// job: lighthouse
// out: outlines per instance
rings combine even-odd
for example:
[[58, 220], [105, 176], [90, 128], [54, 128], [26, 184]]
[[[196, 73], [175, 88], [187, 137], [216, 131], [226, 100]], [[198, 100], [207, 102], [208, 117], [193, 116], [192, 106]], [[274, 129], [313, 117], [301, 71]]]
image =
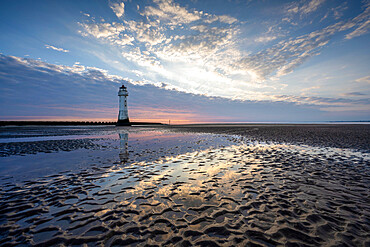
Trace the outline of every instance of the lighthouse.
[[127, 102], [127, 98], [128, 94], [127, 89], [123, 84], [119, 89], [118, 95], [119, 97], [119, 111], [118, 120], [116, 125], [119, 126], [131, 126], [128, 115]]

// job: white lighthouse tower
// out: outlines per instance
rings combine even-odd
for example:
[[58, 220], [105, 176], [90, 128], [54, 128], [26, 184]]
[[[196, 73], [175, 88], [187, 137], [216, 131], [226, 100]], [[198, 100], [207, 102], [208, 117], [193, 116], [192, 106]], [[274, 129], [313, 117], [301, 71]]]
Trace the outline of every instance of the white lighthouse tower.
[[127, 98], [128, 94], [127, 89], [123, 84], [119, 89], [118, 95], [119, 97], [119, 113], [118, 117], [117, 126], [131, 126], [128, 115], [127, 102]]

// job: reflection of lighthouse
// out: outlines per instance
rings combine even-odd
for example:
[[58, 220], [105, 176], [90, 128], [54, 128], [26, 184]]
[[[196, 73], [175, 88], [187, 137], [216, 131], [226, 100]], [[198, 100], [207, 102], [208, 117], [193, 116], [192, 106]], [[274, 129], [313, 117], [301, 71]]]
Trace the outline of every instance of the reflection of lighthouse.
[[121, 164], [127, 162], [129, 158], [128, 147], [128, 133], [121, 133], [119, 134], [120, 140], [120, 151], [119, 156]]
[[128, 94], [127, 89], [123, 84], [119, 89], [118, 95], [119, 97], [119, 113], [118, 117], [117, 126], [129, 126], [130, 124], [128, 115], [127, 102], [127, 98]]

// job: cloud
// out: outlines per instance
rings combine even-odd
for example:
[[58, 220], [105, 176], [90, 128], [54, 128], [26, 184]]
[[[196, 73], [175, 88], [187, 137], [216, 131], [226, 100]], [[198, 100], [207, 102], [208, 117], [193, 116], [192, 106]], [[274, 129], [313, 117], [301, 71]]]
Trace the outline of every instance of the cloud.
[[142, 15], [150, 17], [154, 17], [161, 21], [168, 22], [173, 25], [177, 25], [186, 23], [190, 23], [198, 20], [201, 18], [201, 14], [196, 11], [188, 11], [185, 7], [181, 7], [180, 5], [176, 3], [171, 0], [154, 0], [157, 6], [149, 6], [145, 7], [145, 9], [142, 13]]
[[288, 13], [299, 14], [306, 15], [313, 12], [317, 10], [319, 6], [323, 4], [326, 1], [324, 0], [306, 0], [298, 2], [291, 3], [293, 4], [288, 5], [287, 9], [286, 9]]
[[278, 37], [274, 36], [262, 36], [257, 38], [256, 37], [255, 42], [258, 42], [263, 43], [272, 41], [276, 39]]
[[304, 14], [306, 14], [316, 11], [319, 6], [325, 2], [325, 0], [310, 0], [310, 1], [302, 6], [301, 5], [300, 11]]
[[343, 16], [343, 12], [348, 9], [347, 4], [347, 2], [345, 2], [340, 5], [334, 8], [332, 8], [334, 18], [337, 20], [341, 18]]
[[359, 92], [351, 92], [342, 94], [344, 96], [350, 97], [354, 96], [355, 97], [362, 96], [366, 96], [367, 94]]
[[319, 54], [320, 49], [327, 44], [332, 31], [331, 28], [327, 30], [323, 30], [287, 40], [282, 41], [271, 47], [248, 56], [241, 59], [234, 64], [235, 68], [250, 70], [254, 72], [257, 80], [266, 80], [270, 76], [280, 77], [293, 71], [293, 69], [300, 65], [310, 57]]
[[[111, 83], [116, 84], [128, 84], [149, 87], [149, 84], [156, 87], [172, 93], [175, 95], [178, 93], [183, 93], [165, 83], [137, 82], [117, 75], [113, 75], [104, 70], [99, 68], [80, 65], [67, 66], [63, 65], [57, 65], [27, 58], [23, 58], [11, 56], [0, 55], [1, 66], [2, 71], [10, 71], [7, 73], [3, 73], [3, 77], [0, 77], [3, 80], [11, 80], [12, 76], [5, 76], [18, 70], [23, 71], [23, 75], [26, 77], [34, 73], [35, 73], [46, 78], [42, 81], [52, 80], [57, 81], [61, 79], [70, 81], [72, 77], [83, 86], [83, 84], [95, 84], [95, 85]], [[287, 95], [271, 95], [270, 101], [279, 101], [292, 102], [301, 104], [318, 105], [353, 104], [370, 104], [370, 99], [360, 99], [356, 100], [339, 98], [310, 97]], [[359, 96], [363, 93], [356, 92], [346, 94], [351, 96], [355, 95]], [[216, 99], [213, 97], [205, 97], [211, 99]], [[64, 78], [68, 76], [68, 80]]]
[[238, 22], [238, 19], [235, 18], [227, 15], [218, 15], [220, 16], [207, 14], [205, 15], [209, 18], [205, 18], [203, 21], [206, 23], [212, 23], [217, 21], [228, 24], [232, 24]]
[[0, 90], [0, 104], [7, 107], [0, 107], [0, 119], [51, 119], [85, 119], [115, 120], [117, 116], [117, 89], [120, 84], [124, 83], [128, 88], [130, 96], [128, 101], [130, 118], [139, 120], [152, 119], [164, 121], [177, 119], [178, 123], [188, 121], [193, 122], [268, 121], [328, 120], [326, 115], [319, 109], [331, 109], [339, 114], [337, 119], [342, 120], [340, 113], [348, 109], [361, 109], [362, 113], [358, 113], [359, 119], [364, 119], [368, 111], [370, 103], [368, 99], [357, 99], [310, 97], [300, 97], [288, 95], [271, 95], [271, 101], [232, 100], [219, 97], [210, 97], [182, 92], [170, 87], [165, 83], [160, 83], [153, 85], [142, 82], [131, 81], [127, 78], [111, 74], [107, 71], [99, 68], [80, 65], [70, 66], [51, 64], [36, 60], [11, 56], [0, 55], [0, 82], [2, 86]]
[[[28, 73], [44, 74], [50, 77], [52, 82], [52, 79], [55, 75], [55, 78], [66, 76], [76, 77], [81, 79], [83, 78], [92, 83], [105, 80], [116, 83], [126, 83], [128, 79], [115, 75], [109, 74], [107, 70], [100, 69], [100, 68], [85, 66], [77, 64], [72, 66], [58, 65], [48, 63], [38, 60], [27, 58], [23, 58], [11, 56], [0, 55], [0, 59], [2, 63], [2, 70], [10, 69], [17, 70], [17, 66]], [[1, 79], [8, 80], [9, 78], [5, 76]]]
[[370, 20], [367, 20], [359, 25], [355, 30], [350, 33], [346, 35], [346, 39], [352, 39], [352, 38], [360, 36], [369, 32], [370, 28]]
[[321, 23], [322, 21], [326, 20], [330, 17], [332, 16], [335, 20], [338, 20], [343, 17], [344, 13], [344, 11], [348, 9], [348, 3], [346, 2], [344, 2], [338, 6], [332, 8], [328, 11], [325, 14], [320, 20], [319, 22]]
[[96, 38], [119, 38], [119, 34], [126, 29], [125, 28], [122, 24], [121, 24], [113, 22], [112, 24], [108, 23], [97, 23], [99, 24], [93, 23], [78, 23], [84, 28], [82, 29], [85, 30], [80, 33], [84, 36], [91, 35]]
[[[370, 99], [366, 98], [357, 99], [341, 98], [312, 97], [280, 95], [276, 95], [274, 100], [279, 100], [279, 99], [283, 101], [294, 102], [298, 104], [302, 104], [313, 105], [318, 106], [320, 110], [324, 111], [333, 112], [359, 111], [362, 111], [368, 114], [370, 113]], [[348, 97], [355, 96], [362, 96], [356, 92], [347, 94], [342, 96]], [[367, 120], [366, 114], [363, 118]]]
[[304, 88], [300, 90], [301, 92], [301, 96], [305, 96], [308, 92], [318, 89], [322, 88], [320, 87], [322, 86], [311, 86], [313, 87]]
[[110, 5], [110, 7], [114, 12], [118, 18], [119, 18], [123, 17], [124, 13], [124, 9], [125, 5], [124, 2], [111, 2]]
[[362, 77], [355, 80], [356, 82], [360, 83], [364, 82], [370, 84], [370, 76], [364, 76], [366, 77]]
[[[365, 21], [367, 15], [367, 8], [355, 18], [337, 21], [335, 23], [298, 36], [290, 35], [285, 36], [281, 35], [280, 26], [276, 25], [278, 32], [274, 33], [270, 29], [267, 33], [254, 37], [246, 36], [239, 20], [233, 17], [224, 15], [217, 15], [203, 11], [188, 8], [172, 1], [156, 0], [151, 4], [137, 7], [138, 13], [134, 20], [126, 17], [118, 22], [96, 21], [92, 19], [79, 25], [82, 27], [81, 34], [95, 38], [116, 52], [117, 48], [120, 52], [114, 60], [118, 60], [134, 71], [138, 71], [142, 73], [133, 73], [141, 81], [154, 84], [165, 82], [168, 88], [174, 88], [179, 91], [202, 95], [227, 98], [235, 100], [276, 100], [273, 95], [282, 93], [287, 84], [279, 79], [292, 72], [312, 57], [319, 55], [323, 48], [330, 44], [332, 38], [340, 32], [353, 31], [361, 26]], [[302, 1], [297, 3], [297, 12], [305, 15], [315, 12], [325, 1]], [[252, 41], [254, 47], [244, 46]], [[125, 2], [125, 7], [129, 6], [130, 2]], [[256, 43], [260, 43], [256, 49]], [[112, 63], [106, 62], [113, 67]]]
[[351, 39], [358, 36], [368, 33], [370, 29], [370, 2], [368, 2], [368, 3], [364, 5], [364, 9], [365, 9], [361, 14], [352, 19], [352, 24], [355, 28], [355, 30], [350, 33], [346, 35], [346, 39]]
[[292, 72], [297, 67], [313, 56], [319, 55], [322, 48], [327, 45], [335, 34], [354, 28], [356, 28], [354, 31], [346, 35], [347, 40], [357, 35], [365, 34], [365, 26], [367, 27], [369, 21], [368, 19], [370, 15], [370, 6], [367, 6], [363, 12], [354, 18], [347, 21], [341, 21], [316, 31], [310, 33], [286, 40], [283, 40], [269, 48], [243, 58], [233, 65], [240, 69], [248, 69], [254, 72], [259, 80], [265, 80], [269, 78], [277, 78]]
[[[239, 52], [233, 47], [235, 37], [238, 30], [235, 26], [237, 19], [226, 15], [219, 16], [195, 10], [189, 10], [172, 1], [155, 0], [153, 5], [144, 7], [140, 13], [143, 19], [129, 20], [122, 20], [122, 24], [102, 22], [81, 23], [82, 35], [89, 35], [113, 45], [120, 45], [122, 49], [122, 58], [146, 70], [145, 77], [150, 80], [158, 80], [158, 74], [161, 80], [167, 80], [171, 86], [189, 92], [202, 94], [208, 90], [205, 83], [204, 86], [190, 89], [194, 84], [195, 80], [202, 78], [207, 80], [211, 79], [223, 86], [229, 79], [219, 72], [229, 70], [225, 64]], [[192, 70], [198, 73], [187, 73]], [[183, 78], [176, 83], [177, 78]]]
[[58, 48], [54, 46], [50, 45], [46, 45], [44, 46], [48, 49], [50, 49], [66, 53], [70, 51], [68, 50], [66, 50], [62, 48]]
[[236, 18], [230, 16], [224, 15], [222, 15], [218, 17], [220, 22], [223, 22], [228, 24], [232, 24], [238, 21]]
[[167, 36], [163, 33], [163, 29], [152, 23], [146, 23], [139, 21], [128, 21], [126, 22], [125, 22], [127, 29], [130, 33], [131, 35], [135, 37], [136, 41], [152, 46], [159, 44], [167, 40]]

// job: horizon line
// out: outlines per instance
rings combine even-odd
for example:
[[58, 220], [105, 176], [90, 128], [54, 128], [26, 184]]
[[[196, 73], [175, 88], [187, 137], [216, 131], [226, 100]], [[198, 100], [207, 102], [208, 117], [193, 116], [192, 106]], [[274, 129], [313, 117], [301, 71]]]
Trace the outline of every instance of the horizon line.
[[[157, 124], [159, 123], [167, 125], [190, 125], [213, 124], [256, 124], [261, 123], [259, 124], [269, 123], [276, 124], [283, 123], [287, 124], [302, 123], [366, 123], [370, 123], [370, 120], [328, 120], [314, 121], [316, 120], [310, 121], [242, 121], [234, 122], [230, 121], [226, 122], [191, 122], [188, 120], [182, 120], [178, 121], [174, 120], [169, 122], [170, 121], [155, 121], [155, 119], [148, 121], [145, 119], [147, 121], [142, 121], [138, 120], [130, 121], [132, 123], [150, 123]], [[95, 124], [99, 123], [104, 124], [109, 124], [116, 123], [118, 120], [0, 120], [0, 123], [33, 123], [37, 122], [44, 123], [90, 123]], [[188, 123], [175, 123], [178, 122], [183, 122], [183, 121]]]

